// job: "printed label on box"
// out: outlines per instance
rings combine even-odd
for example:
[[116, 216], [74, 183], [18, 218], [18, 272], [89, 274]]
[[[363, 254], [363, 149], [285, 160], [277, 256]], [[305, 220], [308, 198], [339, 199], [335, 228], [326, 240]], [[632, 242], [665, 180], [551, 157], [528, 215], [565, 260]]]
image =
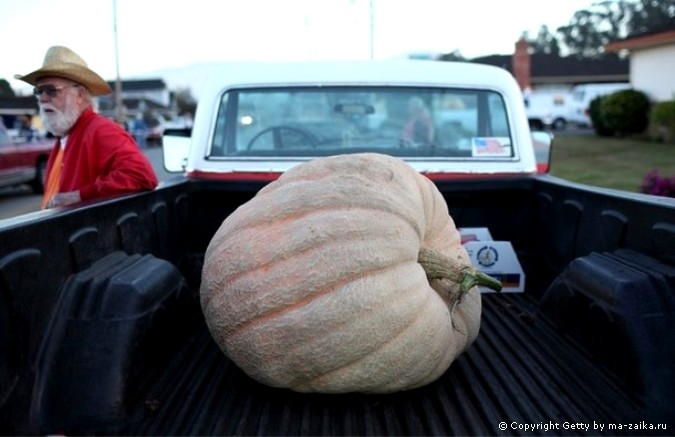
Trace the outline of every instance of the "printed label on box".
[[[468, 241], [464, 245], [471, 259], [472, 265], [476, 268], [498, 280], [502, 283], [502, 292], [524, 292], [525, 275], [510, 242], [500, 241]], [[480, 287], [481, 292], [494, 292], [484, 287]]]

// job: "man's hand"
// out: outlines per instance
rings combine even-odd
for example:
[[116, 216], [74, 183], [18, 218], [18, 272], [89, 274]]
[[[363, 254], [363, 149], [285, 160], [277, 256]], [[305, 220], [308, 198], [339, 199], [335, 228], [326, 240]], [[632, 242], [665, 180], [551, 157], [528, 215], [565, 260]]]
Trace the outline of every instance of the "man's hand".
[[72, 192], [59, 193], [52, 197], [52, 199], [47, 203], [46, 208], [52, 208], [60, 206], [63, 206], [79, 202], [81, 201], [79, 190], [71, 191]]

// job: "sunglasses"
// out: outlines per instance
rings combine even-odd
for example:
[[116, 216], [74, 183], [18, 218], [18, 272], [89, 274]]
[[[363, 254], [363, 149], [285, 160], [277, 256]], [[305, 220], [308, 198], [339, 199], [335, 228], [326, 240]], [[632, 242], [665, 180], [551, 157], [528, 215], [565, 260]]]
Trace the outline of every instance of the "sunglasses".
[[60, 87], [52, 85], [45, 85], [34, 87], [33, 91], [33, 95], [39, 98], [44, 92], [51, 98], [55, 98], [61, 90], [65, 89], [69, 87], [75, 87], [80, 86], [77, 84], [73, 84], [68, 86], [60, 86]]

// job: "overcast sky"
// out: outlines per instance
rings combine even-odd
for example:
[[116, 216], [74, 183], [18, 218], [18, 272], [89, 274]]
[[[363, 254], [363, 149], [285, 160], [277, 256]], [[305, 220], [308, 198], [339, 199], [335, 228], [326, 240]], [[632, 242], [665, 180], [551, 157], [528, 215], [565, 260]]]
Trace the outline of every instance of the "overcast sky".
[[372, 28], [372, 53], [376, 59], [399, 57], [412, 52], [446, 53], [458, 50], [466, 57], [512, 53], [516, 41], [525, 30], [534, 36], [544, 23], [552, 30], [569, 22], [575, 11], [587, 8], [594, 2], [587, 0], [191, 0], [186, 1], [146, 0], [22, 0], [3, 1], [0, 16], [0, 38], [3, 42], [0, 78], [7, 79], [15, 90], [25, 87], [23, 83], [13, 79], [14, 73], [26, 74], [40, 67], [47, 49], [53, 45], [65, 45], [83, 57], [90, 67], [108, 80], [114, 80], [118, 69], [122, 79], [136, 77], [164, 69], [211, 61], [257, 60], [367, 59], [371, 57], [371, 4], [373, 13]]

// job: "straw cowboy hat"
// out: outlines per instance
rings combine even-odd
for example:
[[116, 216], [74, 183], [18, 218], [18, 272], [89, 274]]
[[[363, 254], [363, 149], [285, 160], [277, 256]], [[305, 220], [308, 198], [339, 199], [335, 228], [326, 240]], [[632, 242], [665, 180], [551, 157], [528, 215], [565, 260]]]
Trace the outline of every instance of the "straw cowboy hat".
[[86, 87], [91, 94], [97, 96], [111, 94], [112, 90], [105, 80], [89, 68], [83, 59], [71, 50], [62, 46], [52, 46], [48, 50], [45, 56], [42, 68], [25, 75], [15, 74], [15, 79], [21, 80], [35, 86], [38, 80], [44, 77], [59, 77], [71, 80]]

